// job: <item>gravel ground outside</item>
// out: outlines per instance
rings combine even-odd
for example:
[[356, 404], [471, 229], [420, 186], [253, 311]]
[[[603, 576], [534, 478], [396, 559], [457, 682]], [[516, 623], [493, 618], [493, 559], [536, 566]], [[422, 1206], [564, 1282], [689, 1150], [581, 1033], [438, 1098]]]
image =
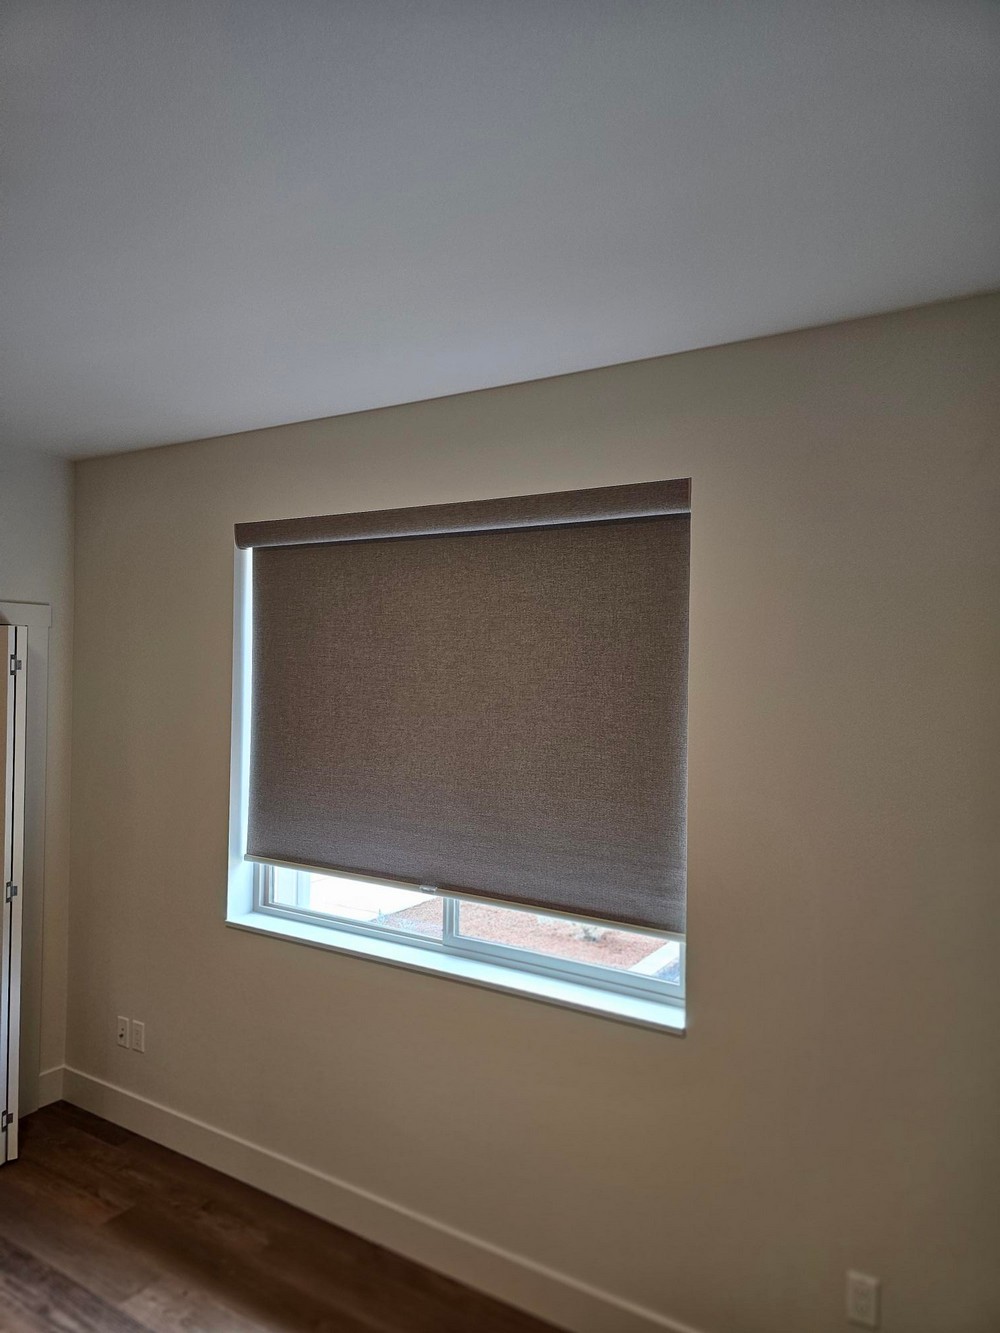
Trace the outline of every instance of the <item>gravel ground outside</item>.
[[[460, 908], [461, 933], [473, 938], [554, 955], [576, 961], [620, 969], [628, 969], [661, 947], [662, 941], [650, 936], [620, 930], [596, 928], [602, 932], [597, 939], [587, 938], [584, 927], [568, 921], [465, 901]], [[426, 934], [439, 934], [441, 927], [441, 907], [439, 902], [425, 902], [383, 917], [383, 924]]]

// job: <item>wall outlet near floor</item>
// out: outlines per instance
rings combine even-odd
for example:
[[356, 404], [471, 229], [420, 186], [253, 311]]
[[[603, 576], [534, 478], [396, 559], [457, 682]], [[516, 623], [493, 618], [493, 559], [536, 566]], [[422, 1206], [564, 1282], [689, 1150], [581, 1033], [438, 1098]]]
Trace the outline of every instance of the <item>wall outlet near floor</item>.
[[133, 1019], [131, 1025], [132, 1037], [131, 1044], [133, 1050], [139, 1053], [145, 1053], [145, 1025], [143, 1021]]
[[130, 1047], [130, 1020], [126, 1017], [119, 1015], [117, 1018], [116, 1039], [119, 1046], [126, 1048]]
[[858, 1327], [877, 1329], [880, 1325], [880, 1280], [870, 1275], [851, 1270], [846, 1273], [846, 1309], [848, 1322]]

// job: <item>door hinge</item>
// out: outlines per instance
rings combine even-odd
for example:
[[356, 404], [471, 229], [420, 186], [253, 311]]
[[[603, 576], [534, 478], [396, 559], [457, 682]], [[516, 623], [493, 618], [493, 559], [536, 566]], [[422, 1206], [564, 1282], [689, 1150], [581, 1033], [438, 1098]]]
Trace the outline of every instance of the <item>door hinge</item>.
[[18, 885], [12, 882], [7, 882], [5, 886], [5, 903], [10, 903], [18, 895], [19, 891]]
[[23, 669], [23, 661], [14, 654], [11, 654], [9, 661], [9, 674], [12, 676]]
[[9, 1110], [4, 1110], [0, 1116], [0, 1132], [5, 1132], [14, 1122], [14, 1116]]

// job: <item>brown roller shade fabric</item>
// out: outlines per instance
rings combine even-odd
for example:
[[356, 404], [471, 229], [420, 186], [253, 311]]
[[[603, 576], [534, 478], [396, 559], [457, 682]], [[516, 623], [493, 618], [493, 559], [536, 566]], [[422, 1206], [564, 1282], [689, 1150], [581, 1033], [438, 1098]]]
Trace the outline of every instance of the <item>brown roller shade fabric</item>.
[[690, 512], [690, 483], [689, 479], [665, 481], [407, 508], [236, 524], [236, 545], [242, 548], [334, 542], [564, 524]]
[[[682, 513], [614, 519], [599, 505], [600, 521], [521, 526], [380, 539], [264, 546], [254, 552], [252, 732], [248, 856], [381, 877], [609, 920], [677, 931], [685, 927], [686, 690], [689, 517]], [[551, 497], [550, 512], [572, 513], [578, 494]]]

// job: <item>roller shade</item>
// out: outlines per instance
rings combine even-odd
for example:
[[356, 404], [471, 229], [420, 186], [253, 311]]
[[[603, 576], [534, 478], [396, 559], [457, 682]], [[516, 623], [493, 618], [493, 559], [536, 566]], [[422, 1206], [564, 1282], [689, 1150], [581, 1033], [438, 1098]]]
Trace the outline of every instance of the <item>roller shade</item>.
[[689, 482], [674, 481], [469, 503], [238, 525], [237, 543], [254, 549], [250, 792], [247, 854], [250, 858], [385, 878], [628, 924], [683, 931], [685, 907], [686, 670], [689, 563]]

